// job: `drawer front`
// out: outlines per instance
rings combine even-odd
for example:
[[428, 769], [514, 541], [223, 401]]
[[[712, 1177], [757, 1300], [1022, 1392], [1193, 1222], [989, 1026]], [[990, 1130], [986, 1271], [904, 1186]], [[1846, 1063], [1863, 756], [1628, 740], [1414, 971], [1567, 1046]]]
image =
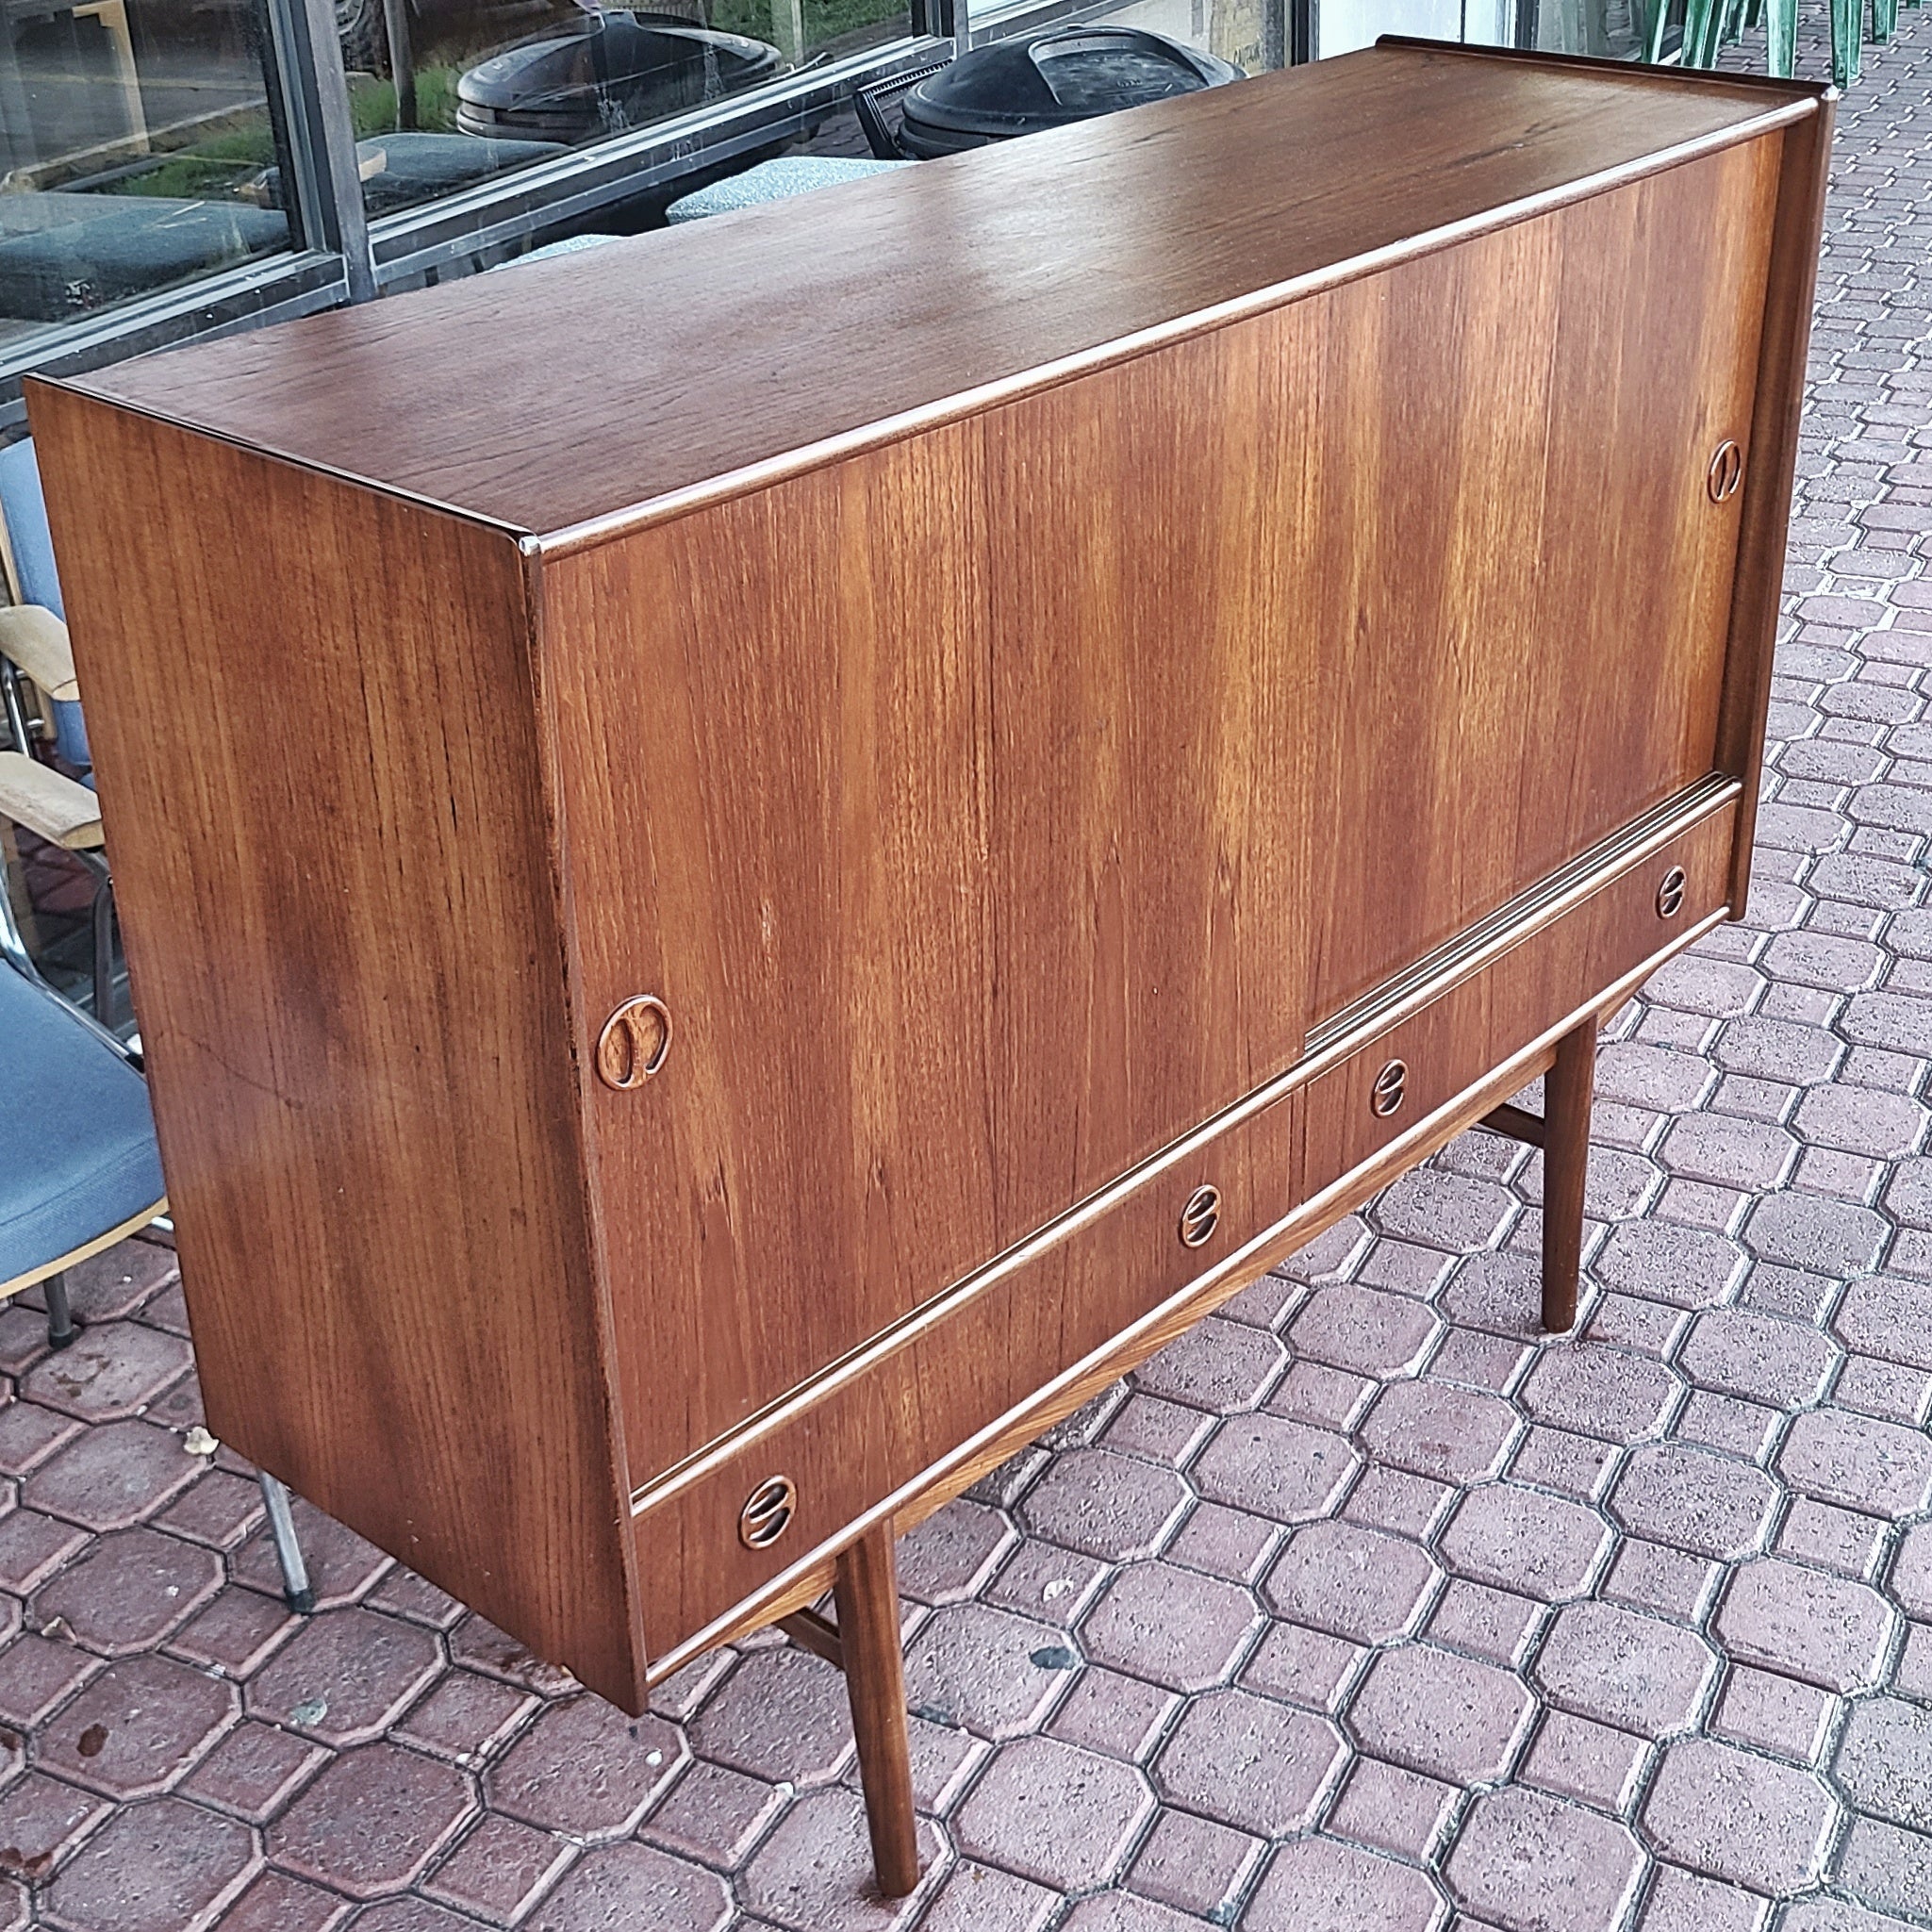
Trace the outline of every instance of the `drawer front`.
[[1215, 1134], [1039, 1252], [1020, 1255], [975, 1292], [912, 1329], [900, 1345], [821, 1393], [745, 1446], [732, 1446], [660, 1501], [647, 1501], [636, 1523], [648, 1647], [654, 1659], [703, 1630], [875, 1508], [1284, 1217], [1300, 1198], [1300, 1096], [1293, 1093]]
[[1736, 805], [1730, 803], [1602, 885], [1574, 908], [1370, 1043], [1310, 1085], [1305, 1175], [1312, 1191], [1332, 1183], [1590, 1001], [1607, 992], [1725, 902]]

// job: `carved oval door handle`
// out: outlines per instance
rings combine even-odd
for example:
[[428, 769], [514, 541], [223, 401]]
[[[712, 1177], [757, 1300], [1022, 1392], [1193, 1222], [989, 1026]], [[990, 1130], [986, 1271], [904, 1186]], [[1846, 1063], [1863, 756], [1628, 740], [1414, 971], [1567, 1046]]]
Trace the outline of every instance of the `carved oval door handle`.
[[1682, 867], [1673, 866], [1667, 870], [1658, 887], [1656, 907], [1659, 917], [1667, 920], [1675, 917], [1683, 906], [1687, 888], [1687, 876]]
[[1400, 1058], [1389, 1061], [1377, 1076], [1372, 1085], [1369, 1101], [1371, 1111], [1377, 1117], [1385, 1118], [1394, 1115], [1401, 1106], [1406, 1096], [1406, 1084], [1409, 1069]]
[[663, 1068], [672, 1040], [672, 1019], [667, 1005], [655, 996], [644, 995], [626, 999], [606, 1020], [598, 1039], [595, 1057], [598, 1075], [605, 1084], [620, 1092], [639, 1087]]
[[1218, 1225], [1220, 1198], [1217, 1189], [1211, 1184], [1203, 1184], [1195, 1190], [1184, 1206], [1179, 1222], [1179, 1237], [1183, 1246], [1194, 1248], [1203, 1246], [1212, 1238]]
[[1707, 488], [1711, 502], [1720, 504], [1729, 500], [1741, 486], [1743, 471], [1743, 454], [1735, 439], [1726, 438], [1719, 444], [1711, 456], [1707, 474]]
[[750, 1549], [760, 1550], [769, 1547], [781, 1538], [792, 1521], [798, 1502], [796, 1487], [789, 1476], [776, 1475], [760, 1484], [748, 1499], [740, 1512], [738, 1527], [739, 1540]]

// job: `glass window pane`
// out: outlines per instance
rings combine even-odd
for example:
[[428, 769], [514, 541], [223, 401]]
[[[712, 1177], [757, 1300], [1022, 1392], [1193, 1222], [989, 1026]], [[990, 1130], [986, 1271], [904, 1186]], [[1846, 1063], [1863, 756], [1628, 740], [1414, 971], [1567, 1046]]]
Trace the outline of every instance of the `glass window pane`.
[[579, 147], [743, 94], [802, 68], [903, 37], [910, 31], [907, 0], [691, 0], [674, 10], [591, 8], [568, 0], [338, 0], [367, 209], [372, 219]]
[[0, 345], [293, 245], [289, 218], [277, 206], [281, 155], [272, 101], [268, 23], [258, 0], [0, 0]]

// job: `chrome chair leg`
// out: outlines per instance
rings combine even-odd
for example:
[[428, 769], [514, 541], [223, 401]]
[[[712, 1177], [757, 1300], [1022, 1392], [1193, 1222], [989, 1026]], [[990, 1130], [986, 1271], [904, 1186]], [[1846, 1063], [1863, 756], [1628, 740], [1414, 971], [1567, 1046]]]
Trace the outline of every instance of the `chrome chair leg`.
[[80, 1329], [72, 1313], [64, 1272], [58, 1272], [45, 1278], [41, 1284], [48, 1318], [48, 1341], [50, 1347], [58, 1351], [67, 1348], [77, 1339]]
[[267, 1511], [271, 1533], [285, 1583], [285, 1599], [291, 1612], [306, 1616], [315, 1610], [315, 1596], [292, 1519], [289, 1494], [285, 1485], [266, 1472], [261, 1472], [259, 1482]]

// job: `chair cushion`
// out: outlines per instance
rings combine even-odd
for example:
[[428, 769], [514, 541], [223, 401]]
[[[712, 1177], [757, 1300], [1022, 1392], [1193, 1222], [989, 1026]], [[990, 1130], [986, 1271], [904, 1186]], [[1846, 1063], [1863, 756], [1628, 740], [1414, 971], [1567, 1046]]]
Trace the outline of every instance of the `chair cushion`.
[[0, 1286], [34, 1277], [146, 1211], [158, 1211], [165, 1195], [146, 1087], [142, 1078], [53, 994], [0, 961]]
[[907, 161], [821, 157], [789, 157], [762, 162], [744, 172], [720, 180], [671, 203], [665, 210], [667, 222], [681, 223], [795, 196], [821, 188], [915, 164]]
[[0, 196], [0, 310], [18, 318], [57, 322], [156, 290], [228, 264], [290, 245], [287, 215], [236, 203], [48, 190], [27, 195]]
[[597, 248], [625, 238], [617, 235], [599, 233], [581, 233], [540, 245], [506, 261], [495, 264], [488, 273]]

